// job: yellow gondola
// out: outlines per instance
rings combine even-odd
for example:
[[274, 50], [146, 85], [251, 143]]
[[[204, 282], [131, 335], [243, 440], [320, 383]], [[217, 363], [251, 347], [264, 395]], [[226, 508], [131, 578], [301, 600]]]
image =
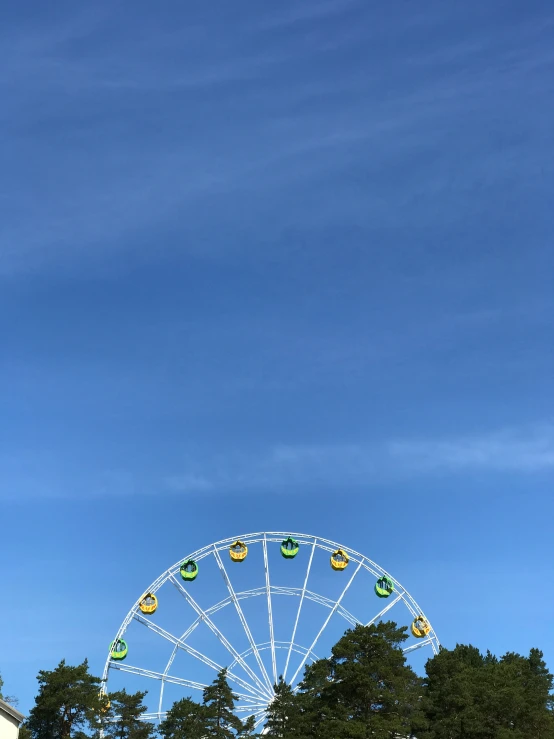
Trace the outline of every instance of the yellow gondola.
[[139, 604], [139, 607], [142, 613], [147, 614], [153, 614], [157, 609], [158, 605], [158, 601], [156, 596], [152, 593], [148, 593], [144, 595]]
[[111, 706], [111, 703], [106, 693], [104, 688], [102, 688], [99, 694], [99, 698], [101, 703], [100, 712], [103, 714], [107, 713]]
[[232, 562], [240, 562], [244, 561], [248, 553], [248, 547], [241, 541], [237, 540], [236, 542], [232, 544], [229, 551]]
[[418, 638], [422, 638], [428, 635], [431, 631], [431, 627], [427, 619], [422, 616], [417, 616], [414, 620], [411, 626], [411, 631], [414, 637]]
[[344, 570], [347, 566], [349, 562], [349, 558], [346, 552], [342, 549], [338, 549], [331, 555], [330, 562], [332, 568], [336, 571], [340, 571]]

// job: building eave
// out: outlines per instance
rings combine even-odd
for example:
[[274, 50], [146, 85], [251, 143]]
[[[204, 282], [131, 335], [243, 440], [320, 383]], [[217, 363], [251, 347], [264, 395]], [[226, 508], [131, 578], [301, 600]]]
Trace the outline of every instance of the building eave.
[[0, 699], [0, 711], [6, 714], [14, 719], [20, 723], [24, 722], [25, 716], [18, 711], [12, 706], [4, 701], [5, 700]]

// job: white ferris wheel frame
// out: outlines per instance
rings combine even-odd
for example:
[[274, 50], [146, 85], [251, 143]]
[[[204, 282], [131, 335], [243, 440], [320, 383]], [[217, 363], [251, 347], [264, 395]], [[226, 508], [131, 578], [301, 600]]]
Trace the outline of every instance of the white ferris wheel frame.
[[[439, 651], [440, 643], [430, 621], [413, 597], [390, 573], [368, 558], [350, 548], [327, 539], [306, 534], [286, 532], [259, 532], [224, 539], [199, 549], [178, 561], [159, 576], [145, 592], [154, 594], [167, 582], [173, 584], [196, 614], [196, 619], [179, 638], [159, 626], [140, 611], [141, 596], [134, 604], [123, 621], [113, 641], [121, 640], [131, 622], [135, 620], [174, 645], [163, 674], [114, 660], [109, 650], [102, 677], [103, 690], [107, 688], [110, 668], [160, 681], [161, 685], [157, 711], [143, 714], [143, 720], [162, 720], [167, 713], [162, 710], [165, 684], [170, 683], [202, 691], [207, 685], [169, 674], [179, 648], [218, 672], [221, 666], [188, 644], [187, 640], [201, 623], [206, 624], [233, 658], [227, 669], [227, 678], [241, 689], [232, 691], [241, 701], [235, 708], [236, 712], [254, 716], [256, 728], [265, 720], [267, 708], [274, 695], [274, 685], [278, 682], [276, 650], [288, 650], [282, 678], [286, 680], [292, 652], [302, 655], [302, 660], [288, 683], [294, 685], [302, 669], [309, 660], [316, 660], [315, 647], [336, 612], [351, 625], [371, 625], [402, 600], [414, 620], [422, 616], [430, 626], [430, 632], [416, 643], [404, 648], [404, 654], [423, 647], [430, 647], [435, 655]], [[377, 579], [386, 575], [394, 584], [394, 593], [379, 612], [367, 622], [361, 621], [344, 608], [341, 603], [360, 569], [365, 569]], [[200, 607], [178, 577], [182, 562], [190, 559], [198, 562], [213, 555], [229, 592], [227, 597], [206, 609]], [[300, 545], [311, 549], [302, 588], [275, 586], [270, 583], [267, 543], [280, 543], [291, 536]], [[262, 543], [266, 585], [236, 593], [220, 554], [238, 540], [249, 546]], [[353, 571], [338, 599], [333, 600], [308, 589], [309, 577], [316, 548], [332, 554], [339, 549], [346, 551]], [[290, 641], [276, 641], [274, 635], [272, 600], [273, 595], [284, 595], [300, 597]], [[313, 601], [329, 609], [328, 615], [309, 647], [297, 644], [295, 638], [304, 600]], [[211, 615], [233, 602], [250, 646], [240, 655], [213, 621]], [[255, 642], [240, 604], [241, 599], [266, 596], [269, 632], [269, 640], [260, 644]], [[259, 653], [270, 649], [271, 661], [271, 678]], [[251, 654], [255, 657], [259, 674], [245, 661]], [[251, 682], [232, 671], [238, 666], [247, 674]]]

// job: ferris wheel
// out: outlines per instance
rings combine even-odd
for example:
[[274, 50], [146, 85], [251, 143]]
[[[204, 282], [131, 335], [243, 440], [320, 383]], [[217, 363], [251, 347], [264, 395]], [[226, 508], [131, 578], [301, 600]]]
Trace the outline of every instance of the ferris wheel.
[[370, 559], [348, 547], [320, 537], [288, 532], [259, 532], [218, 541], [189, 554], [162, 573], [132, 605], [110, 645], [102, 679], [103, 693], [124, 687], [148, 689], [148, 710], [141, 718], [151, 721], [162, 720], [173, 700], [188, 695], [200, 701], [203, 690], [223, 667], [237, 700], [235, 711], [243, 718], [254, 715], [257, 728], [263, 724], [280, 676], [296, 690], [306, 665], [327, 654], [345, 628], [375, 624], [391, 611], [388, 618], [408, 627], [409, 638], [402, 649], [407, 655], [421, 649], [437, 654], [440, 643], [428, 618], [412, 596], [392, 575]]

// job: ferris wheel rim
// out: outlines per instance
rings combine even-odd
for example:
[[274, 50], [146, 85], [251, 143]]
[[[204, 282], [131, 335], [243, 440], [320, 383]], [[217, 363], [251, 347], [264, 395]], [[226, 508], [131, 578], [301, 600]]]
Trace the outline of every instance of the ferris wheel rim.
[[[191, 559], [198, 561], [210, 555], [215, 548], [219, 551], [238, 540], [248, 543], [259, 543], [263, 537], [267, 537], [267, 541], [276, 542], [281, 538], [294, 537], [301, 544], [315, 544], [320, 549], [327, 551], [334, 551], [338, 549], [345, 549], [349, 554], [351, 561], [358, 562], [360, 557], [367, 564], [366, 569], [376, 576], [385, 575], [390, 578], [395, 585], [402, 590], [403, 594], [410, 600], [414, 607], [414, 612], [427, 618], [424, 612], [406, 588], [389, 572], [368, 557], [345, 545], [325, 538], [304, 533], [269, 531], [267, 532], [258, 532], [225, 538], [201, 548], [181, 558], [161, 574], [144, 592], [155, 594], [167, 580], [171, 574], [175, 574], [179, 569], [182, 562]], [[116, 638], [120, 638], [140, 603], [140, 597], [134, 604], [123, 621], [117, 633]]]
[[[284, 673], [286, 675], [293, 646], [298, 646], [305, 654], [290, 683], [294, 684], [301, 668], [305, 665], [335, 611], [345, 618], [341, 601], [353, 580], [362, 568], [378, 578], [385, 576], [395, 585], [396, 595], [367, 625], [376, 621], [398, 602], [402, 600], [414, 619], [422, 616], [430, 626], [425, 639], [403, 651], [430, 645], [436, 655], [440, 646], [439, 640], [427, 616], [408, 590], [389, 572], [369, 558], [353, 549], [337, 542], [309, 534], [278, 531], [258, 532], [225, 538], [198, 549], [178, 561], [164, 571], [144, 592], [154, 595], [166, 582], [171, 582], [182, 594], [197, 613], [197, 618], [182, 636], [176, 640], [164, 673], [156, 673], [161, 681], [158, 711], [147, 714], [161, 716], [165, 682], [172, 682], [169, 672], [178, 650], [205, 616], [234, 603], [251, 646], [242, 654], [255, 654], [261, 672], [260, 679], [252, 673], [249, 677], [254, 681], [249, 686], [255, 697], [269, 703], [273, 695], [273, 686], [277, 682], [275, 656], [276, 642], [273, 634], [272, 595], [280, 595], [300, 595], [300, 601], [292, 636], [288, 643], [288, 653]], [[199, 607], [176, 576], [183, 562], [191, 561], [198, 562], [210, 555], [214, 556], [230, 593], [227, 597], [205, 610]], [[270, 585], [267, 549], [268, 543], [278, 543], [292, 537], [301, 546], [309, 546], [311, 550], [303, 588], [292, 588]], [[348, 559], [356, 568], [338, 600], [334, 601], [307, 589], [312, 561], [316, 548], [331, 553], [342, 550], [348, 553]], [[262, 543], [265, 572], [265, 586], [235, 593], [219, 553], [240, 541], [247, 546]], [[328, 616], [311, 646], [295, 645], [294, 640], [303, 602], [306, 598], [328, 607], [330, 611]], [[239, 602], [246, 598], [257, 597], [265, 594], [268, 602], [270, 641], [257, 644], [253, 639]], [[114, 641], [122, 639], [133, 618], [144, 624], [147, 619], [139, 611], [142, 594], [133, 605], [121, 623]], [[133, 672], [111, 658], [111, 649], [107, 657], [101, 682], [106, 687], [110, 669]], [[273, 685], [258, 652], [268, 645], [271, 650], [274, 681]], [[249, 672], [243, 656], [234, 650], [229, 652], [235, 656], [233, 667], [240, 666]], [[179, 684], [191, 683], [190, 687], [201, 688], [200, 684], [193, 681], [185, 681]], [[357, 623], [363, 623], [345, 611]], [[135, 674], [143, 674], [151, 671], [143, 670]]]

